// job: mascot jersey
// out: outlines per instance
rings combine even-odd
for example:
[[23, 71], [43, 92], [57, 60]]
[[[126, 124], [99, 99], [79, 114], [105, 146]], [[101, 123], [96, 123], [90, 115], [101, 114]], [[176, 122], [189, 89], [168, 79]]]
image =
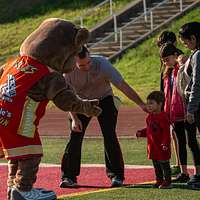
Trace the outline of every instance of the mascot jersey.
[[44, 76], [50, 72], [46, 66], [31, 58], [26, 56], [23, 56], [18, 58], [12, 62], [8, 62], [4, 67], [4, 70], [0, 80], [0, 139], [2, 146], [2, 152], [5, 158], [10, 159], [27, 158], [32, 155], [41, 156], [42, 154], [42, 147], [38, 132], [38, 127], [39, 121], [44, 114], [45, 110], [48, 100], [44, 100], [40, 102], [37, 102], [27, 96], [28, 92], [32, 86], [40, 80]]

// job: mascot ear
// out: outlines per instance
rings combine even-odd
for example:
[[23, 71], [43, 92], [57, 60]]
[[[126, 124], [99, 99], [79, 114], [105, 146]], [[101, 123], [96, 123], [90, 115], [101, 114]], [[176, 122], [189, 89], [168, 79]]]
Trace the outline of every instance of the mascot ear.
[[85, 44], [88, 42], [90, 34], [88, 30], [85, 28], [81, 28], [79, 29], [78, 30], [78, 31], [75, 37], [75, 45], [78, 46]]

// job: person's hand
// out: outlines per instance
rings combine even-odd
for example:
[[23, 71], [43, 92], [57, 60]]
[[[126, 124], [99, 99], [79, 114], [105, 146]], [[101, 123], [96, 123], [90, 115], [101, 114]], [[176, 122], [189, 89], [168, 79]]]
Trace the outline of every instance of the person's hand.
[[177, 60], [180, 66], [184, 65], [188, 59], [188, 56], [187, 56], [183, 54], [182, 54], [178, 56]]
[[143, 111], [147, 113], [148, 112], [147, 109], [146, 104], [141, 104], [140, 107]]
[[72, 131], [77, 132], [82, 132], [82, 124], [80, 120], [78, 119], [74, 120], [72, 120], [72, 125], [71, 123], [72, 128], [71, 126], [72, 130]]
[[186, 118], [187, 122], [190, 124], [194, 123], [194, 121], [195, 123], [194, 114], [187, 113]]
[[141, 137], [142, 132], [139, 130], [136, 132], [136, 135], [137, 139], [139, 137]]

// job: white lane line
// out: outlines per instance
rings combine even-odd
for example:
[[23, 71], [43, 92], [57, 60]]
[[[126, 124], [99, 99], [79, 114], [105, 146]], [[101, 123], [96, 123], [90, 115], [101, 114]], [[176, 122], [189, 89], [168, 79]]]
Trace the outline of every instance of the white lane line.
[[[128, 169], [151, 169], [154, 167], [150, 165], [125, 165], [125, 168]], [[105, 164], [82, 164], [81, 167], [86, 167], [90, 168], [91, 166], [91, 168], [95, 167], [104, 168], [105, 166]], [[42, 163], [41, 162], [40, 167], [60, 167], [60, 165], [56, 164]], [[0, 166], [7, 166], [7, 163], [0, 163]], [[192, 169], [195, 167], [191, 165], [186, 166], [190, 169]]]

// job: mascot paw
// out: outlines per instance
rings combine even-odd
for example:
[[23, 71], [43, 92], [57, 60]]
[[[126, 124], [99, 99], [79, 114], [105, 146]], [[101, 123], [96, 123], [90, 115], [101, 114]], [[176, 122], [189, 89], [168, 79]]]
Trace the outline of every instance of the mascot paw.
[[85, 111], [84, 113], [88, 116], [99, 116], [101, 114], [102, 110], [101, 108], [97, 106], [99, 104], [99, 100], [95, 99], [93, 100], [89, 100], [84, 102], [84, 111]]

